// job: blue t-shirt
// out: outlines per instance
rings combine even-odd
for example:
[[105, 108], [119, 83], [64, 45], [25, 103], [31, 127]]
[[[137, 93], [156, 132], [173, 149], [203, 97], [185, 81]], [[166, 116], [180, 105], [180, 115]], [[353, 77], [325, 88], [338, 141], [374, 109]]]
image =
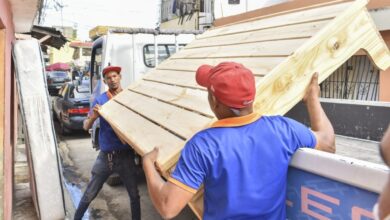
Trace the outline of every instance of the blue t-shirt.
[[[129, 147], [127, 144], [123, 144], [117, 136], [110, 125], [109, 124], [103, 117], [99, 117], [100, 122], [99, 139], [99, 144], [101, 151], [106, 152], [110, 152], [116, 150], [129, 149]], [[96, 98], [93, 102], [91, 110], [91, 112], [93, 108], [97, 103], [101, 106], [110, 100], [108, 96], [106, 91], [100, 95], [96, 97]]]
[[245, 116], [220, 120], [211, 128], [201, 131], [188, 141], [182, 152], [178, 163], [169, 181], [191, 192], [195, 192], [204, 183], [204, 219], [258, 219], [277, 220], [286, 219], [285, 209], [286, 189], [286, 180], [289, 161], [296, 150], [300, 147], [315, 147], [316, 141], [314, 134], [304, 125], [291, 119], [280, 116], [264, 116], [260, 117], [255, 114]]

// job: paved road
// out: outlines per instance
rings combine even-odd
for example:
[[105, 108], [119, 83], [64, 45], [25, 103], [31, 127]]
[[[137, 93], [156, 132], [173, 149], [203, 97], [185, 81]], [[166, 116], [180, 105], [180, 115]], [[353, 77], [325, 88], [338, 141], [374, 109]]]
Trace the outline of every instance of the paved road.
[[[98, 152], [92, 149], [89, 135], [84, 132], [78, 132], [71, 135], [59, 137], [61, 153], [63, 160], [64, 177], [67, 182], [68, 189], [71, 193], [71, 201], [77, 205], [80, 198], [85, 189], [87, 181], [90, 177], [90, 172]], [[122, 185], [113, 187], [105, 184], [98, 196], [92, 203], [89, 210], [89, 217], [83, 219], [102, 219], [106, 220], [123, 219], [129, 219], [130, 214], [129, 199], [126, 190]], [[140, 175], [139, 187], [141, 199], [141, 203], [142, 219], [147, 220], [151, 220], [162, 219], [154, 208], [148, 195], [146, 184], [143, 174]], [[187, 206], [175, 219], [180, 220], [187, 220], [196, 219], [196, 217]], [[69, 209], [72, 213], [74, 210]]]

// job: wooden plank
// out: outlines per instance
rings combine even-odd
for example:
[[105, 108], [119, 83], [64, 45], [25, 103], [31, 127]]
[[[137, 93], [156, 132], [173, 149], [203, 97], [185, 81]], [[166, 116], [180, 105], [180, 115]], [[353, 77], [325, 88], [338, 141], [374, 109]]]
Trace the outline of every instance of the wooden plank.
[[162, 70], [152, 70], [143, 78], [144, 80], [157, 82], [166, 83], [166, 84], [180, 86], [190, 88], [205, 90], [206, 89], [202, 87], [197, 84], [195, 78], [195, 72], [172, 71]]
[[192, 110], [213, 118], [214, 115], [210, 109], [207, 98], [207, 93], [206, 91], [180, 87], [167, 85], [165, 84], [145, 81], [141, 80], [140, 82], [130, 86], [128, 89], [134, 92], [153, 97], [159, 100], [166, 102], [188, 109]]
[[303, 98], [305, 89], [310, 80], [312, 73], [319, 72], [319, 81], [322, 82], [350, 57], [352, 56], [361, 48], [367, 51], [374, 63], [381, 69], [386, 69], [390, 64], [390, 54], [388, 48], [380, 37], [370, 16], [364, 8], [363, 1], [358, 1], [354, 6], [341, 16], [334, 20], [324, 29], [299, 49], [290, 57], [274, 69], [269, 75], [265, 76], [263, 81], [258, 85], [255, 105], [255, 109], [262, 114], [284, 114]]
[[198, 67], [204, 64], [208, 64], [214, 66], [222, 62], [226, 62], [227, 61], [240, 63], [244, 65], [248, 68], [257, 76], [264, 76], [285, 59], [288, 57], [263, 57], [241, 58], [226, 58], [224, 59], [214, 58], [204, 59], [206, 58], [190, 59], [168, 59], [162, 63], [156, 68], [159, 70], [165, 70], [196, 71]]
[[193, 48], [206, 47], [227, 45], [236, 44], [239, 42], [239, 44], [258, 42], [269, 41], [283, 40], [287, 39], [306, 38], [311, 37], [327, 24], [331, 20], [331, 19], [290, 25], [266, 29], [254, 30], [253, 31], [234, 33], [236, 34], [225, 35], [202, 39], [197, 40], [188, 45], [185, 49]]
[[159, 146], [160, 148], [157, 164], [160, 170], [166, 170], [176, 162], [179, 156], [181, 150], [185, 143], [184, 140], [145, 118], [129, 110], [129, 109], [115, 101], [110, 101], [101, 107], [103, 108], [98, 112], [105, 118], [109, 118], [109, 121], [113, 128], [116, 128], [116, 132], [120, 134], [126, 141], [130, 145], [135, 149], [138, 154], [142, 156], [151, 151], [154, 147]]
[[300, 46], [309, 39], [307, 38], [303, 38], [301, 39], [290, 39], [284, 40], [263, 42], [259, 42], [243, 44], [238, 44], [222, 46], [218, 46], [203, 48], [186, 48], [175, 54], [170, 59], [187, 58], [224, 58], [247, 57], [281, 57], [287, 56], [293, 53]]
[[[172, 71], [167, 70], [153, 70], [147, 74], [143, 79], [146, 81], [149, 81], [163, 83], [169, 85], [177, 86], [196, 89], [205, 90], [207, 90], [205, 88], [198, 85], [195, 78], [195, 72]], [[260, 82], [262, 78], [262, 77], [255, 76], [255, 78], [256, 82]]]
[[197, 38], [200, 39], [236, 33], [262, 29], [271, 28], [288, 25], [309, 22], [329, 19], [335, 17], [352, 4], [349, 2], [317, 8], [276, 16], [270, 17], [263, 19], [258, 18], [253, 20], [229, 26], [226, 26], [209, 30]]
[[208, 126], [211, 120], [210, 118], [206, 117], [194, 112], [188, 111], [178, 107], [162, 102], [152, 98], [129, 91], [124, 91], [114, 97], [115, 101], [125, 106], [138, 114], [159, 125], [182, 138], [183, 139], [187, 139], [192, 137], [194, 133]]

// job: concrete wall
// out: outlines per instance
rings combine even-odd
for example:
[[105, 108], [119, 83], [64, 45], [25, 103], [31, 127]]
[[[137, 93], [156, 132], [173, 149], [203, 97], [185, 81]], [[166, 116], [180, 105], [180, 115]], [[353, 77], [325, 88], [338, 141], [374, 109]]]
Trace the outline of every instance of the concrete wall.
[[50, 64], [53, 64], [58, 62], [67, 63], [72, 63], [70, 62], [74, 59], [73, 58], [74, 49], [69, 46], [70, 43], [66, 43], [60, 50], [58, 50], [55, 48], [51, 47], [49, 52]]
[[0, 111], [0, 148], [1, 160], [0, 162], [3, 166], [3, 170], [1, 170], [0, 176], [2, 184], [0, 184], [3, 187], [0, 191], [1, 197], [0, 201], [1, 205], [0, 219], [11, 219], [12, 213], [12, 198], [13, 186], [12, 188], [13, 174], [12, 166], [13, 160], [13, 146], [15, 142], [14, 140], [15, 136], [12, 130], [14, 127], [14, 115], [13, 113], [15, 104], [14, 99], [14, 94], [13, 90], [15, 89], [13, 79], [13, 73], [11, 69], [11, 54], [12, 42], [14, 39], [14, 28], [10, 4], [7, 0], [0, 0], [0, 27], [2, 34], [0, 33], [0, 58]]

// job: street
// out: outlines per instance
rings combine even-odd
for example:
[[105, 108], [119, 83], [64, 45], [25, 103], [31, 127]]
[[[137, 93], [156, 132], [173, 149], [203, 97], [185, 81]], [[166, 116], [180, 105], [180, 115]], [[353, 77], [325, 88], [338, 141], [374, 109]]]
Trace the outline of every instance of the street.
[[[91, 169], [98, 153], [92, 147], [90, 137], [87, 132], [77, 131], [69, 135], [65, 136], [58, 136], [59, 145], [63, 166], [63, 174], [67, 192], [69, 192], [71, 202], [66, 204], [68, 211], [72, 214], [68, 216], [73, 217], [74, 210], [85, 189], [90, 176]], [[113, 187], [105, 184], [95, 200], [91, 204], [88, 212], [83, 218], [93, 220], [95, 219], [114, 220], [130, 219], [129, 197], [125, 188], [121, 185]], [[141, 205], [142, 219], [149, 220], [162, 219], [151, 203], [147, 190], [145, 178], [142, 172], [139, 176], [139, 188], [141, 200]], [[184, 220], [196, 219], [196, 217], [192, 212], [188, 206], [174, 219], [180, 220]], [[57, 132], [59, 130], [58, 121], [54, 121]]]

